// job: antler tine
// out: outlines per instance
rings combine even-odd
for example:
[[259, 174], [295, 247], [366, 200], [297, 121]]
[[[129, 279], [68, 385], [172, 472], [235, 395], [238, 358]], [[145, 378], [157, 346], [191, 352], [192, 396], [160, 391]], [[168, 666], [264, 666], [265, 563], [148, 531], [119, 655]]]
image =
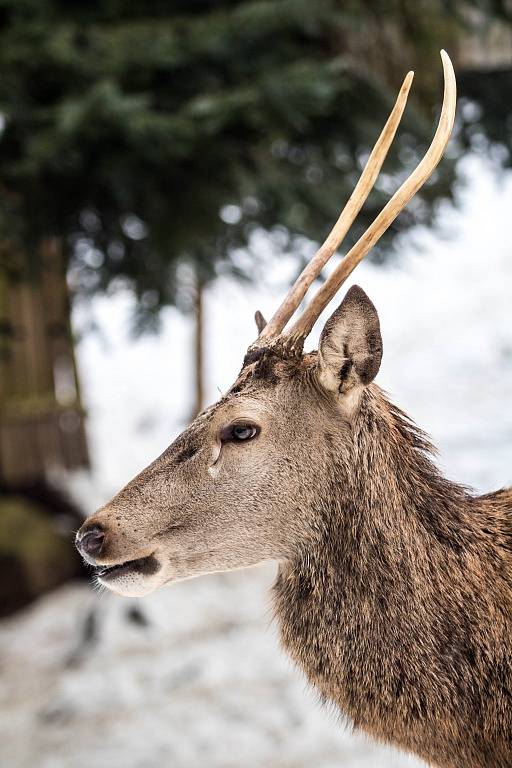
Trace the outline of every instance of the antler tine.
[[308, 289], [341, 243], [372, 189], [393, 140], [405, 108], [414, 73], [410, 71], [405, 78], [392, 111], [371, 153], [355, 188], [329, 235], [297, 279], [282, 303], [260, 335], [257, 344], [279, 335], [304, 297]]
[[444, 75], [444, 89], [443, 104], [438, 126], [431, 144], [425, 155], [413, 172], [395, 193], [371, 225], [352, 248], [317, 292], [308, 306], [286, 335], [288, 346], [300, 348], [321, 313], [359, 262], [363, 259], [418, 190], [430, 176], [440, 160], [450, 137], [454, 122], [456, 106], [456, 82], [452, 63], [447, 53], [443, 49], [441, 53]]

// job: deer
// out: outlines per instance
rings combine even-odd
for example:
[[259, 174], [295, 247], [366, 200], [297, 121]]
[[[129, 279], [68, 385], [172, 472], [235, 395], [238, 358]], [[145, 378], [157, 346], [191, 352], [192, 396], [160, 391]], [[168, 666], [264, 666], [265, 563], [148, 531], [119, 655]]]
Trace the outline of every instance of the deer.
[[445, 478], [437, 467], [431, 442], [375, 382], [383, 352], [377, 309], [360, 287], [352, 286], [322, 329], [317, 351], [304, 352], [304, 344], [318, 318], [349, 275], [433, 171], [443, 154], [453, 128], [456, 106], [456, 80], [450, 57], [443, 51], [444, 96], [437, 129], [425, 156], [304, 307], [305, 295], [342, 242], [376, 180], [400, 122], [414, 74], [408, 72], [392, 110], [350, 198], [329, 235], [302, 272], [268, 323], [256, 312], [258, 338], [248, 348], [236, 381], [219, 401], [202, 412], [164, 452], [104, 506], [85, 521], [75, 543], [101, 585], [122, 596], [142, 596], [166, 584], [209, 573], [239, 569], [270, 560], [278, 563], [272, 601], [283, 647], [327, 704], [334, 705], [355, 729], [439, 768], [502, 768], [512, 765], [512, 488], [481, 495]]

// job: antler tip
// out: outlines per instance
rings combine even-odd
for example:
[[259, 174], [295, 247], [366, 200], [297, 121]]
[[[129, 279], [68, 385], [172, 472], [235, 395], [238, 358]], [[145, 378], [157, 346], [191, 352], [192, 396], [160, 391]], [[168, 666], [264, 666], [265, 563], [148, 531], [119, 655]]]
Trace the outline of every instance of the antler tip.
[[403, 82], [402, 86], [400, 90], [399, 98], [403, 98], [407, 96], [409, 92], [413, 81], [414, 75], [414, 71], [409, 71], [406, 75]]
[[440, 51], [440, 55], [443, 63], [443, 65], [448, 66], [452, 69], [453, 69], [453, 65], [451, 59], [449, 55], [445, 49], [441, 49]]

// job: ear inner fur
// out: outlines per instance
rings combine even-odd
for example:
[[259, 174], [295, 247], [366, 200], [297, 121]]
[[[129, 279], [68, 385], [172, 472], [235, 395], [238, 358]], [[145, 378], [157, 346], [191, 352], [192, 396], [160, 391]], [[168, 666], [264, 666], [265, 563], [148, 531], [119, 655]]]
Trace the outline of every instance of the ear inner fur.
[[321, 383], [325, 388], [334, 391], [344, 392], [358, 385], [366, 386], [374, 379], [379, 369], [382, 357], [382, 343], [379, 319], [374, 305], [359, 286], [353, 286], [348, 292], [341, 304], [327, 321], [321, 334], [319, 348], [318, 376]]

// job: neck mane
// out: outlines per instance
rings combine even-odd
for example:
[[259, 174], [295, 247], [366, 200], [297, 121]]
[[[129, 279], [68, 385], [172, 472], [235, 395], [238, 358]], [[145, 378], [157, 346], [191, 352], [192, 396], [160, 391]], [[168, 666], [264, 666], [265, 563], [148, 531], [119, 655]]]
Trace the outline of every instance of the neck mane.
[[[275, 587], [275, 604], [285, 646], [327, 700], [334, 701], [355, 726], [382, 740], [412, 751], [439, 766], [502, 766], [512, 764], [512, 535], [512, 493], [505, 491], [479, 497], [443, 477], [432, 461], [432, 448], [425, 435], [374, 386], [366, 391], [353, 426], [348, 486], [341, 489], [334, 484], [321, 501], [322, 535], [292, 562], [282, 564]], [[339, 468], [342, 478], [347, 476], [347, 466]]]

